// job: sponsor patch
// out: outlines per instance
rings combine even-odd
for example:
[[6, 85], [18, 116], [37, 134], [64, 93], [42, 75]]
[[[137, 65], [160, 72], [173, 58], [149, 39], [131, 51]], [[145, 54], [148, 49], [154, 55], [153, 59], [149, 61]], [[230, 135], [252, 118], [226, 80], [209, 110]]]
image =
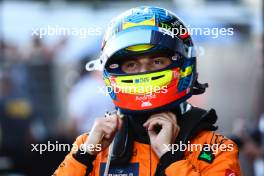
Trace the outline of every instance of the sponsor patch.
[[214, 153], [213, 155], [212, 151], [206, 151], [203, 149], [200, 154], [198, 158], [200, 160], [207, 162], [211, 164], [215, 158]]
[[[108, 176], [138, 176], [139, 174], [139, 163], [131, 163], [126, 166], [110, 166]], [[101, 163], [100, 166], [100, 176], [104, 176], [105, 166], [106, 168], [106, 163]]]

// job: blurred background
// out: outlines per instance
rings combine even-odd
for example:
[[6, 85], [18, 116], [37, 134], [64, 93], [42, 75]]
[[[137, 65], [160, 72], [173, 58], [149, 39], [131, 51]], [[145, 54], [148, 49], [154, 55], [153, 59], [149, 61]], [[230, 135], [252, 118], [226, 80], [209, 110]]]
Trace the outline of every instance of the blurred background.
[[[194, 105], [208, 109], [215, 108], [219, 117], [218, 124], [220, 132], [230, 137], [240, 145], [240, 159], [243, 172], [247, 176], [264, 176], [264, 164], [263, 160], [264, 152], [264, 68], [263, 47], [263, 0], [154, 0], [150, 1], [142, 0], [138, 1], [134, 0], [123, 1], [119, 0], [80, 0], [73, 1], [67, 0], [19, 1], [1, 0], [0, 5], [0, 175], [19, 175], [26, 176], [37, 175], [41, 176], [51, 175], [61, 162], [68, 151], [60, 152], [52, 151], [41, 154], [32, 150], [31, 144], [44, 143], [50, 142], [55, 143], [71, 144], [76, 136], [89, 130], [95, 118], [103, 117], [105, 112], [113, 109], [110, 98], [98, 89], [104, 85], [99, 72], [90, 73], [86, 72], [84, 66], [87, 61], [98, 58], [100, 52], [101, 40], [106, 26], [111, 19], [123, 11], [136, 6], [148, 5], [164, 7], [177, 14], [189, 27], [214, 28], [233, 28], [233, 35], [229, 36], [197, 35], [193, 36], [198, 52], [198, 69], [200, 82], [209, 82], [209, 89], [205, 94], [192, 97], [189, 101]], [[45, 30], [51, 32], [46, 34]]]

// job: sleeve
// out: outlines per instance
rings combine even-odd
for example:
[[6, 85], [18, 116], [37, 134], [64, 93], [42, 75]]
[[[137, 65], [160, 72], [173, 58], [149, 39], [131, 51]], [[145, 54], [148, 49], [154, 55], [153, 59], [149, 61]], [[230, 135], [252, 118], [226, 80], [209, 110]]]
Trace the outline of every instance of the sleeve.
[[[208, 152], [202, 153], [205, 151], [197, 151], [194, 158], [192, 159], [177, 160], [170, 151], [164, 154], [160, 159], [160, 164], [158, 165], [160, 174], [155, 174], [157, 175], [176, 176], [174, 175], [188, 176], [196, 176], [200, 175], [205, 176], [212, 176], [210, 175], [219, 176], [241, 176], [238, 155], [238, 148], [234, 142], [226, 138], [218, 139], [223, 135], [218, 135], [218, 136], [211, 132], [212, 135], [211, 140], [215, 142], [214, 144], [218, 144], [218, 149], [216, 153], [216, 149], [213, 153]], [[228, 148], [226, 147], [221, 148], [221, 144], [223, 146], [228, 146]], [[209, 146], [213, 146], [211, 142]]]
[[87, 134], [82, 134], [84, 135], [79, 136], [74, 143], [70, 153], [67, 155], [63, 161], [59, 166], [52, 176], [85, 176], [87, 175], [92, 176], [93, 164], [94, 159], [95, 161], [96, 156], [93, 156], [87, 153], [83, 154], [81, 150], [79, 148], [81, 144], [83, 144], [88, 136]]

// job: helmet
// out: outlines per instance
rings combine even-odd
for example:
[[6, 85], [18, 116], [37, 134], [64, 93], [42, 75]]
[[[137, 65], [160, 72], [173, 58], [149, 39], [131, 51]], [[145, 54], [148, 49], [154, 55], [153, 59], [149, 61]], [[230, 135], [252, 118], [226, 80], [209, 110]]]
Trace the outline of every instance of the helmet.
[[[120, 109], [123, 113], [127, 112], [153, 112], [167, 110], [178, 105], [183, 102], [194, 94], [199, 94], [204, 92], [207, 85], [198, 83], [197, 79], [196, 64], [196, 57], [192, 39], [188, 33], [187, 29], [179, 18], [171, 12], [165, 9], [157, 7], [142, 6], [128, 10], [112, 20], [105, 34], [102, 45], [102, 54], [98, 60], [90, 62], [86, 66], [88, 70], [93, 70], [95, 67], [103, 69], [103, 77], [110, 95], [116, 107]], [[169, 66], [163, 69], [141, 73], [129, 74], [122, 71], [119, 64], [128, 57], [153, 53], [158, 55], [162, 54], [170, 58], [172, 62]]]

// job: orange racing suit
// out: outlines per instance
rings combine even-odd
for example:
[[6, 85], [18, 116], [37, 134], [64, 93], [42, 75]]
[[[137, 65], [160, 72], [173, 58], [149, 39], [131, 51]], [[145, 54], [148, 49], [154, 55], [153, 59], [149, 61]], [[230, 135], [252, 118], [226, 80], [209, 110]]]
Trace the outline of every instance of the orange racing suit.
[[[124, 165], [116, 166], [111, 166], [108, 175], [111, 176], [151, 176], [155, 175], [178, 176], [196, 176], [200, 175], [205, 176], [241, 176], [238, 158], [238, 148], [234, 142], [222, 135], [220, 135], [213, 131], [206, 130], [202, 130], [191, 139], [189, 144], [194, 144], [204, 146], [211, 146], [218, 145], [218, 151], [214, 152], [202, 149], [203, 150], [185, 150], [182, 159], [174, 159], [172, 150], [166, 153], [159, 159], [151, 148], [151, 145], [133, 141], [133, 151], [129, 162]], [[53, 176], [103, 176], [106, 165], [108, 154], [108, 148], [100, 152], [96, 157], [88, 154], [79, 154], [73, 151], [68, 154], [55, 172]], [[77, 138], [74, 144], [79, 146], [84, 143], [88, 136], [88, 134], [83, 134]]]

